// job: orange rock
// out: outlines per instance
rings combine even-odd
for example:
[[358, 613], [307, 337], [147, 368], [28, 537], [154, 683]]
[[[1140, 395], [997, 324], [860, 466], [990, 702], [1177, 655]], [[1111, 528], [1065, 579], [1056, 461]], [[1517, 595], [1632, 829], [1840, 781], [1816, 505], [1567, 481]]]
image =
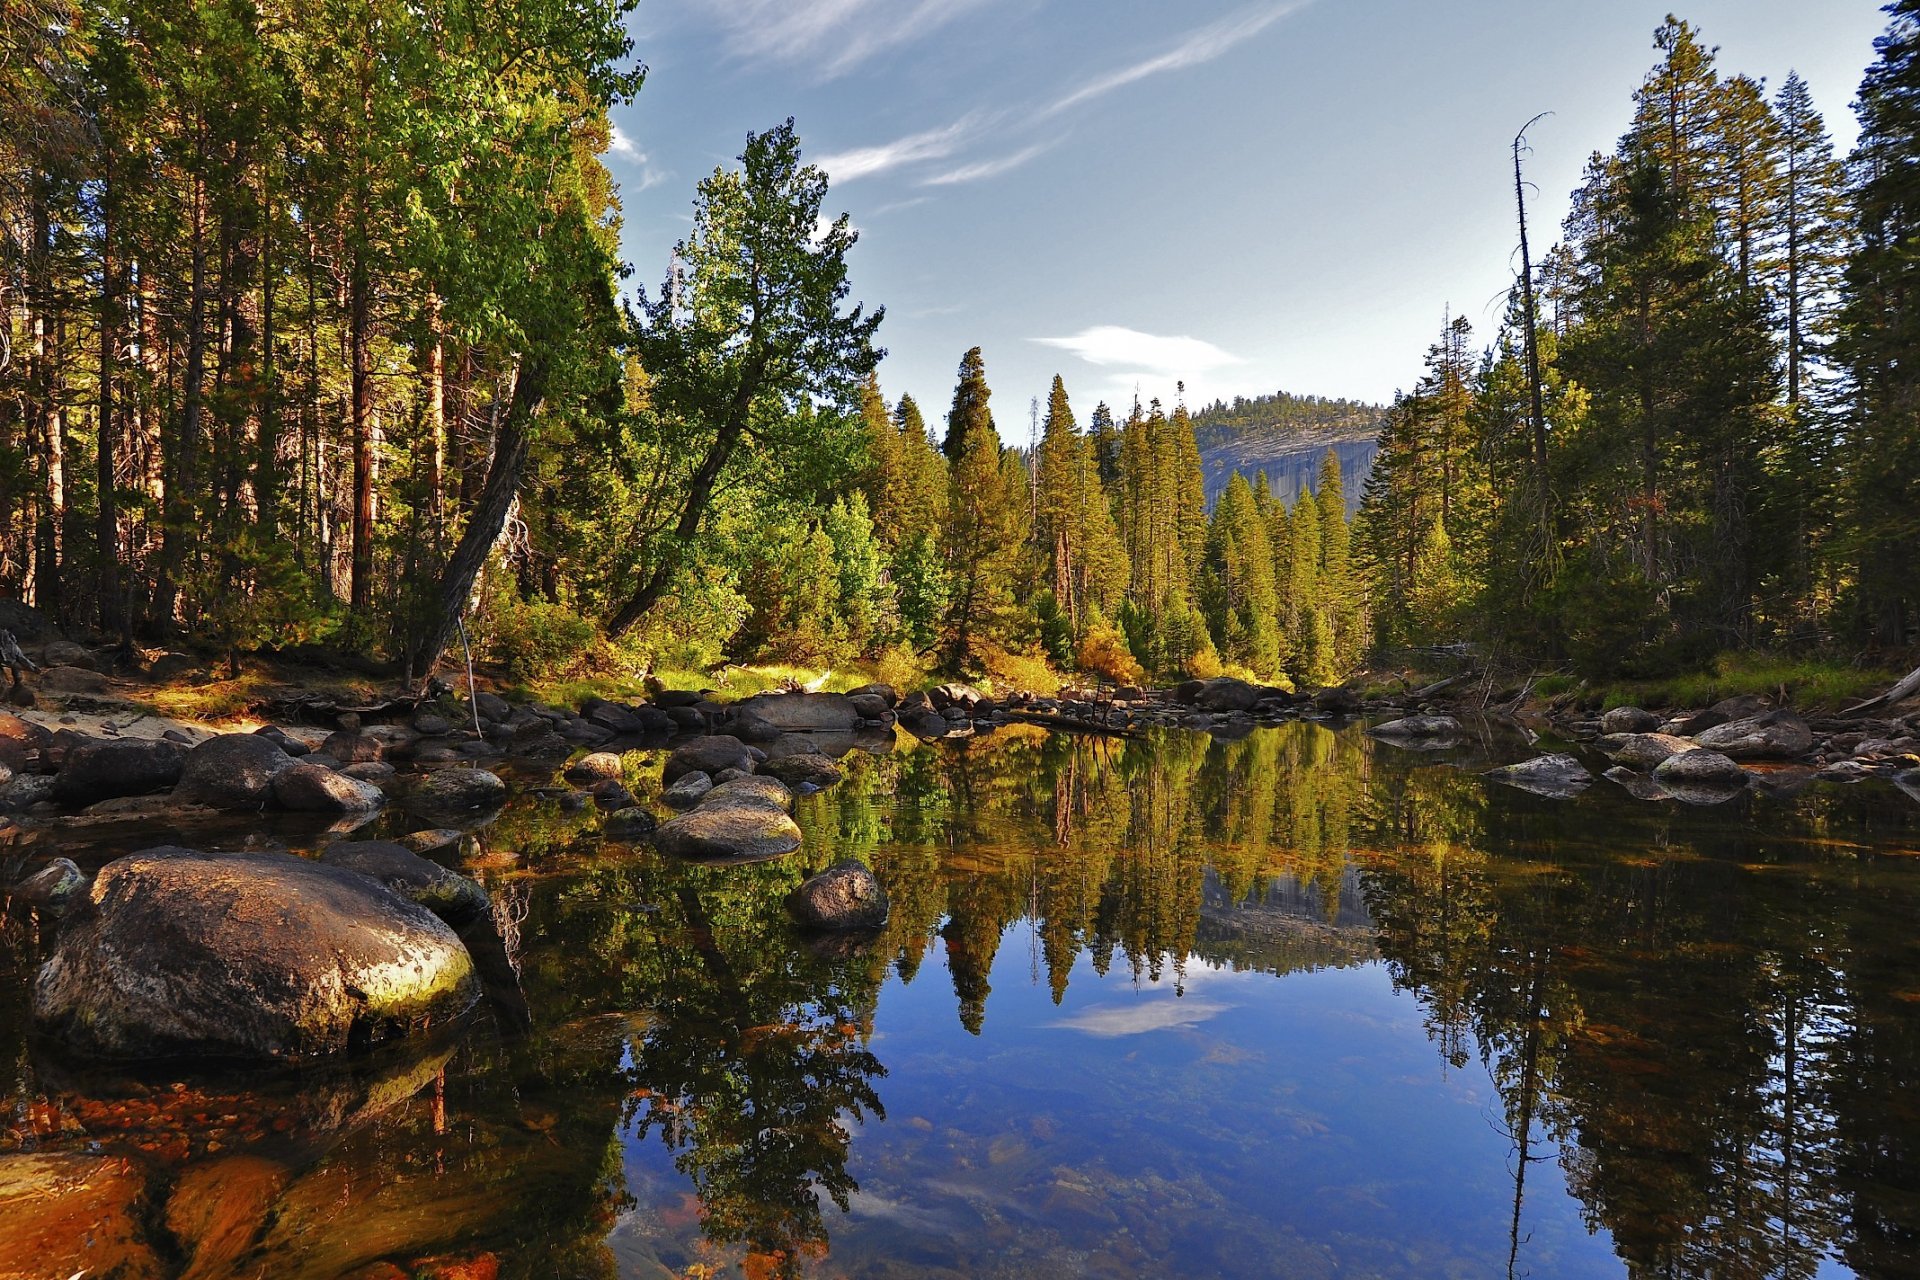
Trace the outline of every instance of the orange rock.
[[43, 1280], [46, 1276], [113, 1275], [125, 1280], [146, 1280], [164, 1275], [164, 1268], [140, 1229], [140, 1205], [147, 1187], [144, 1171], [121, 1158], [68, 1154], [19, 1154], [0, 1157], [0, 1280]]
[[241, 1155], [192, 1165], [179, 1178], [165, 1209], [165, 1223], [190, 1261], [180, 1280], [197, 1280], [221, 1275], [251, 1247], [263, 1226], [271, 1206], [288, 1181], [288, 1171], [277, 1162]]

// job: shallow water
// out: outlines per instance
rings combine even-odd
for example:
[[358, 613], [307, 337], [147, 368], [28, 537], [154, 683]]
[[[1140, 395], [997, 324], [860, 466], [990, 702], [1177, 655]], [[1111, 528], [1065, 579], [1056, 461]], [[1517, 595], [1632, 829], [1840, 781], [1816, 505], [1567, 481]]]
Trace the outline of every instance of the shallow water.
[[[1710, 810], [1640, 803], [1604, 781], [1567, 802], [1484, 783], [1474, 771], [1526, 751], [1510, 738], [1427, 756], [1302, 723], [1227, 742], [1187, 733], [1122, 744], [1013, 729], [966, 743], [850, 754], [846, 783], [800, 803], [806, 850], [778, 864], [701, 869], [599, 839], [595, 824], [527, 790], [453, 859], [510, 906], [534, 1034], [506, 1039], [483, 1016], [439, 1041], [293, 1079], [151, 1078], [76, 1069], [25, 1034], [25, 987], [41, 943], [16, 931], [0, 954], [0, 1053], [9, 1064], [0, 1165], [51, 1154], [95, 1181], [38, 1203], [91, 1240], [89, 1276], [610, 1276], [1785, 1277], [1913, 1274], [1920, 1252], [1920, 804], [1882, 783], [1744, 798]], [[809, 943], [789, 928], [780, 900], [806, 874], [852, 854], [872, 863], [895, 903], [888, 933], [866, 947]], [[326, 833], [252, 825], [194, 832], [119, 827], [0, 843], [0, 862], [66, 853], [92, 865], [166, 836], [214, 847], [314, 847]], [[53, 1275], [48, 1261], [0, 1257], [0, 1275]], [[635, 786], [657, 785], [658, 756], [632, 756]]]

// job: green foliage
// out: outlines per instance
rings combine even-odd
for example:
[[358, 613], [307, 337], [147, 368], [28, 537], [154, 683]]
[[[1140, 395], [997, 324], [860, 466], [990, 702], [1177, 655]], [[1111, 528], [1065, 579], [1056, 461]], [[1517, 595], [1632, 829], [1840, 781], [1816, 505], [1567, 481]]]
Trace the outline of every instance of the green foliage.
[[511, 678], [532, 681], [551, 681], [576, 670], [593, 658], [597, 632], [593, 623], [559, 604], [537, 601], [519, 601], [508, 597], [488, 618], [483, 650], [487, 657], [500, 664]]

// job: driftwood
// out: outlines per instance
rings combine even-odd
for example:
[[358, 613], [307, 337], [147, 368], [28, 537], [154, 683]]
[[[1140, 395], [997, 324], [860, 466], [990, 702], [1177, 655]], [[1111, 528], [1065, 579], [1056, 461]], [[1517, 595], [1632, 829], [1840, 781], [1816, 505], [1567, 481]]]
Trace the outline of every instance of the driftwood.
[[1898, 682], [1887, 692], [1867, 700], [1845, 710], [1840, 714], [1851, 715], [1883, 704], [1888, 705], [1895, 704], [1920, 692], [1920, 669], [1919, 667]]
[[1419, 689], [1410, 691], [1407, 696], [1414, 699], [1424, 699], [1432, 696], [1462, 682], [1476, 677], [1477, 673], [1469, 670], [1430, 684]]
[[330, 721], [339, 715], [351, 713], [366, 719], [378, 720], [383, 717], [410, 714], [420, 707], [422, 699], [412, 695], [401, 695], [363, 706], [342, 705], [339, 701], [326, 695], [310, 693], [270, 699], [265, 702], [264, 709], [273, 720], [297, 721], [310, 717], [317, 722]]
[[13, 633], [7, 630], [0, 630], [0, 665], [9, 671], [13, 686], [17, 688], [21, 682], [20, 672], [22, 668], [29, 672], [38, 673], [39, 669], [21, 650]]
[[1047, 727], [1124, 738], [1138, 738], [1142, 736], [1139, 731], [1129, 727], [1109, 724], [1093, 720], [1044, 712], [1010, 709], [1006, 712], [1010, 718]]

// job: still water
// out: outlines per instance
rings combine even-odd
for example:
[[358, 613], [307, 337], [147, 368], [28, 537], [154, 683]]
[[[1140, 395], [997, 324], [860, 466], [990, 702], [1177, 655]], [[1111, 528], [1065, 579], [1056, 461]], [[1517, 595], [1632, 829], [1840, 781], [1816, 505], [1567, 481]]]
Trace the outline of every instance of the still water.
[[[1882, 783], [1750, 796], [1710, 810], [1638, 803], [1606, 782], [1567, 802], [1483, 783], [1475, 770], [1527, 752], [1509, 741], [1428, 757], [1308, 723], [1224, 741], [1182, 732], [1118, 743], [1014, 729], [965, 743], [850, 754], [847, 782], [800, 803], [806, 850], [777, 864], [699, 869], [599, 839], [595, 817], [564, 814], [534, 780], [452, 860], [487, 885], [512, 919], [534, 1033], [508, 1039], [483, 1017], [446, 1040], [292, 1080], [98, 1074], [55, 1061], [24, 1033], [25, 987], [41, 943], [16, 931], [0, 951], [0, 1054], [9, 1063], [0, 1167], [95, 1173], [87, 1187], [38, 1199], [54, 1230], [90, 1240], [87, 1276], [332, 1277], [1756, 1277], [1893, 1276], [1920, 1273], [1920, 804]], [[870, 861], [894, 901], [889, 931], [866, 947], [806, 942], [788, 927], [781, 899], [804, 875], [849, 855]], [[256, 827], [194, 832], [103, 830], [60, 837], [59, 849], [92, 865], [170, 833], [210, 847], [313, 847], [324, 835]], [[0, 846], [0, 862], [48, 856], [46, 836]], [[657, 788], [658, 756], [633, 755], [635, 789]], [[48, 1263], [0, 1257], [0, 1275], [40, 1276]]]

